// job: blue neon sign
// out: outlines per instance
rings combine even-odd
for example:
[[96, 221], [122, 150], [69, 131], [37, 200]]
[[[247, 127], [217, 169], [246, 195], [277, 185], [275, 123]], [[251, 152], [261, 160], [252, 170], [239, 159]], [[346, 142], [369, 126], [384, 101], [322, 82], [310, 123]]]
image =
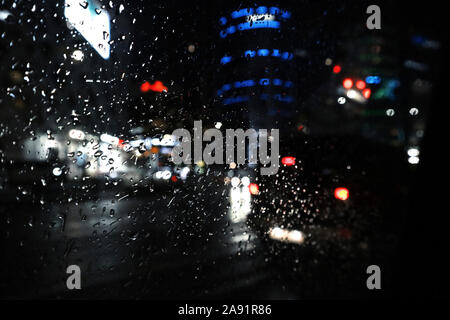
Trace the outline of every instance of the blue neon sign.
[[233, 88], [239, 89], [240, 88], [249, 87], [253, 87], [258, 85], [263, 86], [267, 86], [271, 85], [276, 86], [283, 86], [287, 88], [293, 88], [295, 84], [291, 81], [284, 81], [280, 79], [260, 78], [262, 79], [257, 80], [257, 81], [250, 79], [249, 80], [237, 81], [232, 84], [224, 84], [217, 92], [217, 96], [219, 96]]
[[[256, 51], [254, 50], [248, 50], [244, 51], [243, 57], [246, 58], [253, 58], [257, 56], [267, 57], [268, 56], [276, 57], [280, 58], [284, 60], [292, 60], [294, 56], [293, 53], [289, 52], [285, 52], [281, 53], [279, 49], [260, 49]], [[221, 58], [220, 62], [223, 66], [224, 65], [232, 61], [232, 57], [230, 56], [225, 56]]]
[[231, 14], [231, 16], [233, 19], [237, 19], [248, 15], [252, 15], [254, 13], [254, 9], [252, 8], [245, 8], [237, 11], [233, 11]]
[[[281, 102], [291, 104], [294, 100], [295, 99], [291, 96], [286, 96], [279, 94], [272, 95], [266, 94], [262, 94], [258, 97], [262, 100], [268, 100], [272, 99]], [[223, 105], [227, 105], [239, 103], [244, 102], [246, 102], [250, 100], [250, 96], [238, 96], [234, 97], [230, 97], [223, 100]]]

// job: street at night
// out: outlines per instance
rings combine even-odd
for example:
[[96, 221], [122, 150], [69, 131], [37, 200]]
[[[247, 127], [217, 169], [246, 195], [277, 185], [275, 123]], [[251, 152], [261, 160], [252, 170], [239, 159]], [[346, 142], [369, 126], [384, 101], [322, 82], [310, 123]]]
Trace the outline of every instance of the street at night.
[[[231, 315], [271, 315], [269, 300], [372, 300], [417, 297], [448, 298], [445, 257], [448, 219], [439, 207], [445, 202], [444, 189], [434, 186], [443, 168], [433, 157], [443, 158], [435, 147], [443, 129], [436, 122], [445, 104], [444, 66], [449, 62], [445, 21], [431, 5], [407, 6], [395, 2], [311, 1], [195, 1], [187, 3], [172, 1], [60, 0], [44, 1], [0, 0], [0, 299], [5, 300], [93, 300], [264, 301], [250, 308], [223, 305]], [[178, 315], [211, 313], [182, 304]]]

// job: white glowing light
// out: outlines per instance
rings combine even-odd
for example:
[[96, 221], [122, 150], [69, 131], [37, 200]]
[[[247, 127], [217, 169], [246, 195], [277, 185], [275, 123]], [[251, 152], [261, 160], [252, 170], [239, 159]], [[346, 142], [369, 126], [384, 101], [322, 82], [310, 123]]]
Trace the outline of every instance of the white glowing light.
[[354, 90], [349, 90], [347, 93], [348, 98], [352, 99], [356, 98], [357, 94], [358, 93]]
[[419, 157], [413, 156], [414, 157], [409, 157], [408, 162], [411, 164], [418, 164], [420, 160]]
[[408, 156], [413, 157], [417, 157], [420, 153], [420, 151], [416, 148], [409, 148], [407, 152]]
[[59, 176], [62, 174], [62, 170], [58, 167], [55, 167], [52, 172], [54, 174], [52, 175]]
[[296, 243], [300, 244], [304, 242], [304, 236], [302, 232], [295, 230], [288, 233], [288, 241], [295, 243]]
[[269, 235], [272, 239], [285, 242], [289, 242], [298, 244], [302, 244], [304, 242], [305, 238], [304, 234], [300, 231], [296, 230], [290, 230], [282, 229], [278, 227], [275, 227], [269, 231]]
[[180, 174], [180, 178], [183, 180], [185, 180], [186, 179], [189, 172], [190, 172], [190, 168], [189, 167], [185, 167], [181, 170]]
[[248, 187], [250, 183], [250, 179], [247, 177], [243, 177], [241, 180], [242, 184], [244, 187]]
[[418, 115], [419, 111], [417, 108], [411, 108], [409, 111], [410, 115], [414, 116], [417, 115]]
[[112, 135], [107, 134], [103, 134], [100, 136], [100, 140], [106, 143], [108, 143], [114, 145], [118, 145], [119, 143], [119, 138], [111, 136]]
[[166, 180], [170, 179], [172, 175], [170, 171], [168, 170], [164, 170], [161, 175], [162, 179]]
[[391, 117], [395, 115], [395, 110], [393, 109], [389, 109], [387, 110], [386, 111], [386, 115]]
[[241, 180], [237, 177], [233, 177], [231, 180], [231, 184], [233, 187], [237, 187], [239, 185], [240, 181]]
[[236, 188], [231, 188], [230, 193], [230, 209], [229, 213], [231, 221], [234, 223], [243, 222], [247, 217], [247, 216], [251, 211], [251, 196], [247, 188], [242, 188], [244, 189], [234, 187]]
[[345, 97], [339, 97], [337, 101], [339, 104], [345, 104], [346, 102], [346, 101]]
[[64, 14], [68, 21], [91, 45], [100, 55], [103, 59], [109, 59], [110, 55], [110, 17], [107, 11], [103, 9], [100, 3], [95, 0], [65, 0], [65, 7]]
[[281, 229], [282, 228], [277, 227], [275, 228], [273, 228], [270, 232], [270, 237], [274, 239], [280, 240], [286, 237], [287, 233], [286, 231]]
[[264, 21], [271, 21], [275, 20], [275, 15], [269, 14], [253, 14], [255, 15], [250, 15], [246, 16], [246, 18], [247, 22]]
[[358, 102], [361, 103], [365, 103], [367, 99], [363, 96], [360, 92], [353, 89], [351, 89], [347, 91], [347, 96], [348, 98]]
[[73, 139], [80, 140], [84, 140], [85, 138], [85, 133], [83, 131], [75, 129], [73, 129], [69, 131], [69, 137]]
[[73, 59], [77, 61], [83, 61], [84, 57], [84, 53], [80, 50], [74, 50], [71, 56], [72, 58]]

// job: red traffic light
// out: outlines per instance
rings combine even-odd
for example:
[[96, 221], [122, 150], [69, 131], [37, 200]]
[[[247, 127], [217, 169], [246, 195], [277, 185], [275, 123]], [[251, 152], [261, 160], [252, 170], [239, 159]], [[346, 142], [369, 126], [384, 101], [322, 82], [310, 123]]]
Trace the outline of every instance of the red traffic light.
[[340, 73], [341, 71], [341, 66], [339, 65], [335, 65], [333, 68], [333, 72], [336, 74]]

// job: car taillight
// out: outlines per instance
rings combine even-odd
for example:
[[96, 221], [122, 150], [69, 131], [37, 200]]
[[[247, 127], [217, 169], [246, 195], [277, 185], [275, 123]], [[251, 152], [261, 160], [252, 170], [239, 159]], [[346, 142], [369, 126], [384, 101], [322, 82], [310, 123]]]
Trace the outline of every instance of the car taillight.
[[342, 188], [336, 188], [334, 194], [335, 198], [341, 200], [345, 201], [346, 200], [349, 198], [349, 190], [341, 187]]
[[259, 187], [258, 185], [254, 183], [250, 183], [249, 186], [249, 190], [252, 195], [256, 195], [259, 194]]
[[290, 166], [295, 165], [296, 158], [294, 157], [283, 157], [281, 160], [281, 162], [283, 165]]

